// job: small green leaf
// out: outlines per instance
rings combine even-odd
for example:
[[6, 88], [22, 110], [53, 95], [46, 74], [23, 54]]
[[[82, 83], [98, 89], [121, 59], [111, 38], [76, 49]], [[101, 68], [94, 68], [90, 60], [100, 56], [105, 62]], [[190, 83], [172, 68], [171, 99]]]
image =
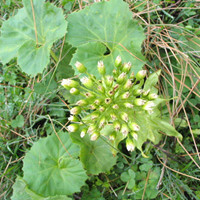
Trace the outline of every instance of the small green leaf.
[[120, 175], [122, 176], [120, 177], [123, 182], [128, 182], [128, 187], [127, 185], [128, 189], [132, 189], [135, 185], [135, 172], [131, 169], [129, 169], [128, 172], [124, 172]]
[[140, 165], [139, 169], [142, 171], [149, 171], [149, 169], [151, 169], [153, 165], [153, 163], [154, 162], [150, 161], [144, 164]]
[[[17, 57], [18, 59], [18, 63], [23, 71], [33, 76], [37, 74], [37, 73], [41, 73], [48, 64], [50, 59], [50, 50], [54, 42], [63, 37], [66, 32], [67, 24], [61, 9], [56, 7], [52, 4], [48, 3], [44, 3], [44, 0], [33, 0], [33, 9], [30, 0], [23, 0], [24, 8], [20, 9], [17, 14], [9, 19], [3, 23], [1, 31], [0, 44], [0, 59], [4, 65], [5, 64], [8, 63], [11, 59]], [[35, 16], [35, 19], [32, 17]]]
[[11, 126], [14, 128], [21, 127], [19, 128], [23, 127], [24, 123], [24, 117], [22, 115], [18, 115], [15, 120], [12, 120], [11, 122]]
[[[98, 61], [102, 60], [104, 63], [106, 68], [107, 74], [111, 74], [113, 68], [109, 66], [114, 66], [115, 59], [119, 54], [121, 57], [123, 62], [131, 62], [133, 66], [133, 70], [135, 73], [139, 71], [145, 63], [143, 55], [141, 53], [141, 47], [142, 43], [145, 38], [143, 30], [137, 21], [132, 21], [132, 13], [129, 9], [129, 5], [121, 0], [112, 0], [108, 1], [102, 1], [86, 7], [82, 10], [73, 13], [68, 16], [69, 27], [68, 32], [66, 39], [73, 46], [78, 48], [72, 59], [71, 64], [74, 67], [75, 62], [78, 61], [84, 64], [88, 68], [88, 72], [95, 75], [99, 77], [96, 66]], [[75, 74], [79, 73], [75, 68]]]
[[155, 72], [150, 75], [146, 81], [144, 85], [144, 91], [148, 91], [146, 90], [151, 89], [152, 94], [153, 93], [157, 93], [157, 91], [158, 91], [155, 87], [158, 82], [158, 79], [161, 73], [161, 70], [159, 70]]
[[81, 187], [84, 183], [88, 176], [85, 173], [79, 160], [76, 159], [79, 152], [78, 145], [72, 143], [69, 137], [68, 133], [63, 132], [59, 134], [60, 141], [56, 135], [52, 135], [41, 139], [33, 145], [31, 149], [26, 155], [24, 159], [24, 164], [23, 168], [24, 174], [24, 179], [27, 183], [30, 189], [45, 197], [59, 195], [70, 195], [75, 192], [79, 192]]
[[179, 138], [181, 141], [182, 139], [182, 135], [178, 132], [176, 131], [174, 127], [169, 124], [169, 123], [165, 121], [160, 119], [161, 118], [157, 118], [153, 120], [151, 120], [153, 126], [159, 130], [164, 132], [165, 134], [169, 136], [173, 136]]

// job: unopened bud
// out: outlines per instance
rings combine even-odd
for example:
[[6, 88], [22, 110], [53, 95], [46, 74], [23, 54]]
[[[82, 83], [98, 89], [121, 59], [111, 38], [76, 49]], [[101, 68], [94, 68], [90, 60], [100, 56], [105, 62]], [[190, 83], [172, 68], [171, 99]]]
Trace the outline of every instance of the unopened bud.
[[105, 88], [101, 85], [100, 84], [97, 88], [99, 92], [104, 93], [105, 92]]
[[135, 146], [133, 142], [130, 138], [127, 138], [126, 141], [126, 146], [127, 150], [132, 152], [133, 150], [134, 152]]
[[92, 110], [96, 109], [96, 105], [92, 104], [89, 105], [91, 106], [89, 106], [91, 110]]
[[109, 139], [112, 141], [114, 141], [116, 137], [116, 133], [114, 132], [109, 135]]
[[105, 83], [107, 87], [111, 87], [113, 83], [114, 80], [112, 76], [106, 76], [105, 79]]
[[122, 60], [120, 56], [117, 56], [115, 60], [115, 65], [117, 68], [121, 66]]
[[71, 115], [68, 119], [69, 121], [74, 122], [78, 122], [79, 120], [79, 118], [75, 116]]
[[149, 94], [150, 90], [149, 88], [147, 91], [143, 91], [143, 92], [142, 96], [145, 97]]
[[156, 106], [154, 102], [150, 101], [148, 101], [143, 107], [143, 109], [148, 111], [152, 111], [155, 106]]
[[80, 100], [76, 102], [76, 105], [81, 106], [86, 106], [87, 105], [87, 101], [85, 100]]
[[128, 99], [130, 95], [130, 93], [128, 92], [126, 92], [120, 96], [122, 97], [120, 98], [124, 99]]
[[98, 99], [97, 98], [94, 102], [94, 104], [99, 105], [101, 104], [102, 100]]
[[141, 89], [137, 89], [133, 91], [133, 95], [136, 96], [138, 96], [142, 94], [143, 92], [143, 90]]
[[96, 129], [96, 125], [92, 124], [91, 124], [88, 129], [87, 132], [90, 136]]
[[140, 106], [144, 105], [146, 101], [142, 99], [136, 98], [138, 99], [136, 99], [133, 101], [134, 105], [139, 106]]
[[121, 115], [121, 119], [125, 121], [126, 122], [128, 122], [128, 114], [124, 112], [122, 112]]
[[118, 74], [116, 69], [114, 69], [113, 72], [113, 76], [116, 78]]
[[80, 79], [80, 80], [84, 86], [88, 88], [92, 88], [94, 85], [93, 81], [87, 77], [86, 76]]
[[70, 114], [75, 115], [77, 115], [81, 113], [81, 108], [77, 106], [75, 107], [74, 107], [70, 110]]
[[110, 114], [112, 120], [115, 121], [117, 118], [117, 116], [113, 113]]
[[101, 135], [97, 132], [96, 132], [92, 133], [92, 134], [90, 138], [91, 142], [92, 141], [98, 140], [96, 139]]
[[118, 81], [116, 82], [120, 84], [123, 83], [125, 81], [126, 77], [126, 73], [124, 72], [122, 72], [118, 77], [116, 81]]
[[80, 94], [80, 91], [76, 88], [71, 88], [70, 91], [71, 94], [76, 95]]
[[88, 93], [85, 93], [86, 98], [94, 98], [96, 96], [90, 92], [86, 92]]
[[61, 83], [61, 85], [65, 87], [67, 89], [69, 89], [75, 87], [75, 88], [79, 86], [79, 83], [78, 82], [71, 79], [63, 79]]
[[145, 79], [143, 78], [146, 76], [147, 72], [146, 70], [140, 70], [136, 75], [136, 79], [139, 80]]
[[134, 106], [130, 103], [126, 102], [125, 104], [124, 102], [124, 106], [127, 108], [133, 108]]
[[87, 70], [87, 68], [81, 63], [77, 61], [75, 64], [75, 66], [80, 73], [85, 73]]
[[119, 84], [116, 84], [113, 88], [114, 91], [117, 91], [119, 87]]
[[110, 90], [108, 93], [109, 96], [113, 96], [115, 94], [113, 90]]
[[82, 130], [80, 134], [81, 139], [82, 138], [86, 135], [87, 131], [87, 129], [86, 128], [82, 129]]
[[113, 124], [114, 129], [117, 131], [119, 131], [121, 127], [121, 125], [119, 121], [114, 121]]
[[131, 133], [131, 134], [133, 138], [137, 141], [138, 139], [138, 134], [134, 132]]
[[105, 110], [105, 107], [101, 106], [100, 108], [99, 106], [99, 111], [102, 112], [106, 111]]
[[67, 128], [69, 132], [75, 132], [79, 129], [79, 125], [77, 124], [70, 124]]
[[100, 120], [99, 124], [99, 128], [103, 128], [106, 122], [106, 118], [104, 117], [103, 116]]
[[132, 121], [129, 125], [130, 129], [133, 131], [139, 131], [140, 130], [140, 126], [137, 124], [133, 122]]
[[158, 98], [158, 95], [155, 93], [150, 93], [148, 96], [149, 101], [150, 100], [153, 100]]
[[130, 79], [134, 79], [135, 75], [133, 71], [130, 75]]
[[111, 98], [106, 98], [105, 101], [106, 104], [110, 104], [112, 102]]
[[111, 107], [116, 110], [117, 109], [119, 109], [119, 106], [116, 104], [115, 104]]
[[133, 84], [131, 80], [129, 78], [124, 85], [124, 87], [122, 87], [126, 90], [129, 90], [132, 86]]
[[131, 62], [127, 62], [129, 63], [125, 63], [122, 69], [123, 72], [128, 73], [130, 72], [131, 66]]
[[127, 125], [126, 124], [122, 124], [121, 129], [121, 133], [126, 137], [128, 135], [129, 129]]
[[98, 118], [99, 117], [99, 113], [97, 112], [93, 112], [91, 115], [91, 119], [94, 120]]
[[105, 75], [106, 71], [103, 61], [99, 61], [98, 64], [97, 69], [98, 67], [99, 74], [104, 75]]

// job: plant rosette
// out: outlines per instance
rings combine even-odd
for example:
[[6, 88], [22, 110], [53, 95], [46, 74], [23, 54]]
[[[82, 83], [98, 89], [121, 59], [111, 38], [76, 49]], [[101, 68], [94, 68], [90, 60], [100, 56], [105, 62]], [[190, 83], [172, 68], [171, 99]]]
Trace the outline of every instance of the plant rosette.
[[161, 119], [161, 114], [158, 105], [166, 100], [159, 97], [156, 87], [160, 71], [155, 72], [147, 78], [147, 70], [142, 70], [134, 74], [131, 70], [132, 66], [130, 62], [126, 63], [122, 63], [121, 57], [119, 56], [115, 59], [115, 64], [112, 75], [106, 75], [106, 68], [102, 60], [98, 62], [97, 67], [99, 73], [101, 77], [98, 81], [94, 75], [89, 74], [86, 67], [78, 61], [75, 65], [77, 69], [81, 74], [80, 85], [77, 81], [70, 79], [63, 79], [61, 85], [65, 87], [73, 95], [81, 95], [83, 98], [75, 103], [75, 105], [70, 110], [70, 115], [69, 120], [71, 123], [68, 127], [68, 131], [71, 132], [80, 131], [80, 137], [84, 137], [87, 133], [89, 135], [91, 140], [94, 141], [98, 139], [101, 135], [108, 137], [113, 146], [117, 148], [118, 143], [124, 139], [126, 140], [126, 147], [128, 151], [134, 151], [137, 147], [145, 157], [141, 146], [148, 140], [156, 144], [160, 141], [162, 134], [158, 131], [162, 131], [167, 135], [177, 137], [181, 139], [182, 137], [171, 125]]

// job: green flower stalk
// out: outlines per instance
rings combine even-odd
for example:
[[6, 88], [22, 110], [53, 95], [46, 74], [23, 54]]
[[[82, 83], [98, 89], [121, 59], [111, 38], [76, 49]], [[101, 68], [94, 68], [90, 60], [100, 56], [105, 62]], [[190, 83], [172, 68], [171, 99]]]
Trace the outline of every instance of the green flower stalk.
[[[62, 82], [63, 87], [69, 90], [72, 95], [77, 95], [82, 96], [82, 99], [76, 102], [75, 106], [71, 108], [70, 113], [72, 116], [68, 119], [72, 122], [68, 127], [69, 132], [80, 130], [80, 138], [85, 137], [85, 135], [89, 135], [90, 139], [93, 141], [97, 140], [101, 135], [105, 136], [104, 132], [104, 128], [109, 127], [111, 130], [110, 134], [105, 135], [115, 146], [122, 140], [126, 138], [126, 146], [128, 151], [132, 151], [137, 147], [142, 153], [142, 144], [148, 139], [155, 143], [155, 138], [160, 138], [156, 135], [160, 129], [156, 129], [155, 126], [160, 117], [158, 107], [159, 103], [164, 101], [157, 95], [157, 89], [153, 86], [148, 86], [146, 80], [147, 72], [146, 70], [142, 70], [136, 73], [136, 76], [132, 71], [132, 67], [130, 62], [123, 64], [120, 56], [118, 56], [115, 61], [113, 73], [112, 75], [106, 75], [106, 67], [102, 61], [97, 62], [97, 67], [98, 71], [101, 76], [99, 80], [94, 76], [88, 73], [86, 67], [76, 61], [76, 67], [83, 75], [81, 79], [81, 85], [76, 81], [69, 79], [64, 79]], [[152, 131], [148, 134], [149, 127], [151, 128], [152, 123]], [[151, 136], [155, 129], [155, 136]], [[151, 118], [156, 116], [158, 118]], [[151, 113], [157, 113], [154, 115]]]

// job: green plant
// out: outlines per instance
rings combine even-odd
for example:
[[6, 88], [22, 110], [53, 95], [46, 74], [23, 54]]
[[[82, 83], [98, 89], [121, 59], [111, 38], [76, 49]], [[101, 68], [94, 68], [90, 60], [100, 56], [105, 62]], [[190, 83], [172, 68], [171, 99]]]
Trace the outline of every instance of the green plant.
[[[36, 0], [4, 0], [0, 4], [1, 14], [0, 59], [4, 65], [0, 67], [0, 138], [0, 183], [4, 186], [0, 187], [0, 198], [16, 200], [20, 199], [35, 200], [100, 199], [186, 199], [190, 197], [198, 199], [198, 182], [199, 155], [198, 151], [199, 117], [199, 84], [198, 20], [194, 18], [198, 13], [195, 2], [153, 1], [131, 1], [113, 0], [94, 3], [89, 1], [53, 0], [49, 2]], [[13, 184], [13, 194], [11, 198], [11, 188]], [[18, 69], [27, 73], [30, 78]], [[145, 63], [145, 70], [141, 69]], [[23, 157], [23, 168], [21, 161]]]
[[[103, 61], [99, 61], [97, 66], [101, 79], [99, 80], [93, 75], [89, 74], [86, 67], [78, 61], [76, 64], [77, 70], [82, 74], [88, 74], [80, 79], [82, 85], [71, 79], [63, 79], [62, 84], [65, 88], [69, 90], [72, 95], [79, 95], [84, 97], [75, 103], [76, 106], [70, 109], [71, 117], [68, 119], [73, 123], [68, 126], [68, 132], [80, 132], [80, 137], [84, 137], [87, 133], [90, 137], [90, 140], [94, 141], [101, 136], [108, 136], [113, 146], [117, 148], [119, 142], [126, 138], [126, 146], [128, 151], [134, 151], [136, 146], [142, 153], [145, 156], [142, 149], [142, 145], [148, 140], [149, 140], [156, 144], [160, 141], [161, 137], [160, 136], [159, 131], [163, 131], [170, 136], [175, 136], [182, 139], [182, 136], [169, 124], [160, 118], [160, 113], [158, 107], [164, 100], [157, 95], [158, 90], [155, 87], [158, 80], [159, 72], [156, 72], [150, 75], [148, 79], [144, 81], [146, 70], [141, 70], [135, 75], [131, 71], [131, 63], [129, 62], [123, 64], [119, 55], [115, 61], [115, 68], [113, 67], [104, 66]], [[106, 75], [106, 68], [113, 68], [113, 76]]]

